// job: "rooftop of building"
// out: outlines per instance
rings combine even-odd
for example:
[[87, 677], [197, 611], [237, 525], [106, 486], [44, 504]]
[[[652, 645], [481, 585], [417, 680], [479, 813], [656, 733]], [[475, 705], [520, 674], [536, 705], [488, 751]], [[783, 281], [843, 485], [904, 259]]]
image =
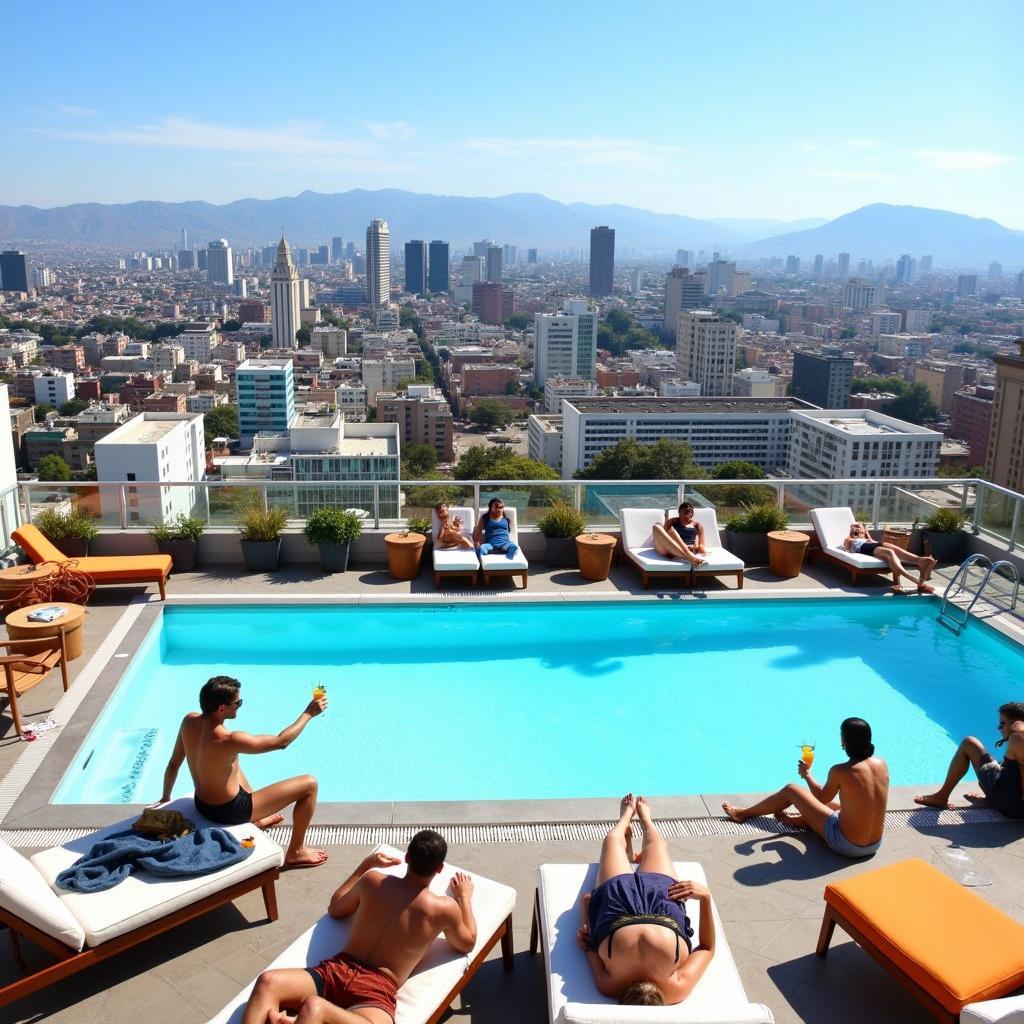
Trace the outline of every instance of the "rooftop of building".
[[292, 362], [290, 358], [266, 359], [255, 358], [246, 360], [238, 366], [238, 372], [242, 372], [250, 370], [283, 370], [292, 366]]
[[181, 424], [201, 418], [201, 414], [189, 413], [163, 413], [145, 412], [130, 419], [110, 434], [96, 441], [97, 445], [109, 446], [119, 444], [144, 444], [158, 442], [178, 428]]
[[868, 409], [829, 410], [828, 409], [794, 409], [799, 419], [808, 419], [846, 434], [867, 437], [878, 437], [886, 435], [898, 435], [919, 434], [941, 439], [941, 433]]
[[569, 404], [584, 413], [707, 414], [715, 413], [738, 414], [783, 412], [789, 410], [812, 410], [816, 407], [799, 399], [790, 397], [770, 398], [696, 398], [684, 397], [618, 398], [597, 397], [567, 400]]

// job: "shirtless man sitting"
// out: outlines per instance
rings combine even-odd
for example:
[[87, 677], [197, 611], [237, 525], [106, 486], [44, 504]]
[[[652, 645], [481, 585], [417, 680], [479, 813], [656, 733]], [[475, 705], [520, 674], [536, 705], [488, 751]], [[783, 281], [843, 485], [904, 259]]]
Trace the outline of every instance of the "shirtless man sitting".
[[[429, 890], [432, 879], [442, 870], [447, 852], [446, 840], [434, 830], [422, 830], [411, 839], [405, 859], [407, 869], [404, 876], [385, 875], [376, 870], [400, 863], [399, 859], [379, 852], [366, 857], [331, 897], [327, 912], [334, 918], [354, 918], [344, 950], [315, 967], [271, 970], [260, 975], [245, 1010], [242, 1024], [311, 1024], [394, 1024], [398, 993], [437, 936], [443, 932], [449, 945], [458, 953], [468, 954], [476, 944], [477, 929], [471, 905], [473, 881], [466, 873], [456, 873], [450, 885], [451, 896], [439, 896]], [[294, 1019], [287, 1011], [298, 1012]]]
[[195, 806], [204, 817], [219, 824], [232, 825], [251, 822], [264, 829], [283, 822], [282, 809], [294, 803], [292, 838], [285, 855], [285, 867], [316, 867], [327, 859], [326, 852], [308, 848], [303, 844], [316, 807], [317, 780], [311, 775], [293, 777], [254, 791], [240, 766], [238, 754], [257, 754], [286, 748], [295, 740], [311, 720], [327, 709], [327, 697], [311, 701], [296, 721], [276, 735], [255, 735], [225, 728], [225, 721], [236, 717], [242, 703], [239, 680], [226, 676], [214, 676], [203, 685], [199, 698], [201, 713], [191, 712], [183, 719], [165, 774], [161, 803], [169, 801], [180, 766], [186, 758], [195, 788]]
[[1001, 764], [994, 759], [981, 741], [972, 736], [963, 739], [951, 762], [943, 785], [934, 793], [915, 797], [915, 803], [942, 809], [950, 806], [949, 799], [953, 789], [973, 765], [983, 794], [967, 794], [969, 799], [982, 799], [1005, 816], [1014, 819], [1024, 819], [1024, 702], [1009, 702], [1000, 706], [998, 726], [1001, 737], [996, 746], [1007, 745], [1007, 751]]
[[436, 505], [434, 511], [437, 516], [439, 524], [435, 539], [435, 546], [444, 549], [450, 549], [456, 547], [473, 550], [475, 546], [472, 540], [462, 532], [463, 520], [457, 516], [449, 519], [449, 507], [446, 503]]
[[[807, 827], [822, 837], [829, 848], [839, 855], [854, 858], [872, 856], [881, 844], [889, 784], [889, 771], [884, 760], [874, 756], [870, 725], [861, 718], [847, 718], [841, 724], [841, 743], [849, 758], [848, 762], [832, 766], [823, 786], [815, 781], [807, 764], [802, 760], [798, 762], [798, 772], [806, 781], [809, 793], [793, 782], [751, 807], [742, 809], [723, 802], [723, 809], [732, 820], [742, 822], [750, 818], [772, 814], [781, 821], [800, 827]], [[797, 814], [784, 813], [789, 806], [796, 807]]]

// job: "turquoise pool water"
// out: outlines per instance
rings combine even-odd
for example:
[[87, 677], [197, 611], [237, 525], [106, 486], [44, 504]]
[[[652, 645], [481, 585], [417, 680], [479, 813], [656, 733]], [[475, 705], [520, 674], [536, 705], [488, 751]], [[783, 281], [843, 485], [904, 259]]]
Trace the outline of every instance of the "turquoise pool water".
[[[894, 785], [941, 780], [957, 739], [968, 732], [994, 741], [998, 704], [1021, 697], [1024, 650], [976, 622], [958, 638], [935, 623], [937, 602], [914, 599], [709, 601], [377, 607], [168, 607], [145, 641], [53, 796], [57, 804], [155, 801], [181, 716], [198, 707], [198, 689], [209, 676], [224, 673], [241, 679], [244, 702], [235, 726], [250, 732], [276, 732], [294, 720], [309, 700], [313, 680], [326, 681], [331, 706], [287, 750], [243, 759], [243, 769], [255, 787], [304, 771], [318, 775], [321, 801], [525, 799], [615, 796], [628, 789], [650, 795], [756, 791], [793, 779], [800, 741], [816, 742], [819, 767], [841, 759], [837, 728], [842, 718], [857, 714], [872, 722], [878, 751], [889, 760]], [[192, 789], [184, 767], [175, 794]]]

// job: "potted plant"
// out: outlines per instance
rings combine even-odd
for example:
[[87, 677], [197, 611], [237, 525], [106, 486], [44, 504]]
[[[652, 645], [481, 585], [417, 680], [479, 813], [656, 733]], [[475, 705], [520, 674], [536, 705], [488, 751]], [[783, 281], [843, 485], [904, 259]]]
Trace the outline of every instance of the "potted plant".
[[431, 519], [424, 517], [412, 517], [407, 520], [407, 524], [408, 532], [422, 534], [429, 542], [432, 532], [432, 523]]
[[962, 510], [958, 508], [947, 507], [937, 509], [924, 519], [924, 534], [926, 549], [930, 551], [931, 555], [943, 563], [960, 562], [963, 555], [965, 540], [963, 528], [966, 518]]
[[247, 569], [252, 572], [269, 572], [278, 569], [282, 534], [287, 525], [288, 511], [282, 507], [272, 506], [264, 507], [260, 496], [242, 502], [237, 515], [243, 555]]
[[348, 565], [351, 543], [361, 535], [362, 523], [360, 517], [349, 511], [335, 507], [322, 507], [314, 510], [307, 519], [303, 532], [308, 542], [318, 547], [323, 569], [327, 573], [345, 572]]
[[561, 500], [555, 500], [537, 522], [537, 528], [545, 536], [545, 561], [550, 567], [565, 568], [575, 568], [577, 564], [577, 552], [575, 538], [584, 532], [586, 525], [585, 517], [572, 506]]
[[181, 513], [164, 523], [159, 524], [150, 530], [150, 535], [155, 542], [159, 551], [172, 557], [172, 569], [177, 572], [193, 572], [196, 566], [198, 542], [206, 530], [206, 523], [200, 518]]
[[742, 511], [735, 513], [725, 522], [724, 539], [726, 548], [749, 565], [765, 565], [769, 560], [767, 533], [787, 529], [789, 522], [789, 515], [774, 502], [765, 502], [743, 506]]
[[34, 524], [61, 552], [69, 557], [84, 557], [88, 554], [89, 544], [99, 533], [92, 516], [77, 509], [65, 510], [47, 509], [38, 514], [34, 519]]

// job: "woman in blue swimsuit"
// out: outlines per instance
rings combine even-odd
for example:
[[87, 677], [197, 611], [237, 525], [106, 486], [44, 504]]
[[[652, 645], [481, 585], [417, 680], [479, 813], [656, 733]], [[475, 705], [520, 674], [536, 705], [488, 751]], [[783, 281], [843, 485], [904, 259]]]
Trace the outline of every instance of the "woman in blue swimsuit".
[[655, 550], [664, 557], [681, 559], [695, 566], [705, 564], [707, 560], [704, 556], [706, 552], [703, 527], [694, 517], [694, 506], [687, 501], [679, 505], [677, 516], [666, 520], [664, 525], [655, 522], [653, 529], [653, 537]]
[[[644, 798], [627, 794], [620, 804], [620, 818], [604, 839], [595, 890], [580, 895], [581, 924], [576, 937], [590, 964], [599, 993], [629, 1005], [674, 1005], [686, 999], [705, 971], [714, 954], [715, 934], [711, 897], [705, 886], [693, 881], [677, 881], [667, 844], [653, 822], [650, 806]], [[644, 842], [635, 873], [632, 864], [631, 827], [634, 816], [641, 821]], [[693, 945], [693, 929], [684, 908], [687, 898], [700, 901], [698, 945]]]
[[511, 540], [511, 522], [505, 514], [502, 499], [494, 498], [488, 502], [488, 510], [480, 519], [474, 531], [473, 539], [477, 547], [477, 553], [482, 556], [488, 554], [504, 554], [509, 559], [513, 559], [519, 550], [517, 545]]

